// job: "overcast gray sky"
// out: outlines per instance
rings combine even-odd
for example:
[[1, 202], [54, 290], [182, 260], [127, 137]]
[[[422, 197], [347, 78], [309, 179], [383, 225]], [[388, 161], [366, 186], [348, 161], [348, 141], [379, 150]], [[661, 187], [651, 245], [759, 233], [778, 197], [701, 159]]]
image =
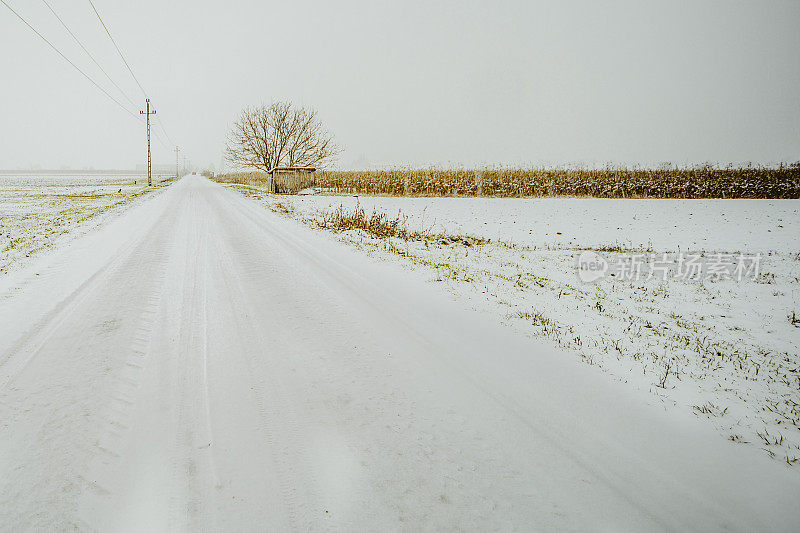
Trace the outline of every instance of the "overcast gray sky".
[[[242, 106], [284, 98], [316, 108], [345, 150], [338, 165], [344, 169], [357, 165], [547, 165], [611, 162], [625, 164], [797, 161], [800, 155], [800, 1], [535, 2], [289, 1], [93, 0], [153, 102], [170, 138], [198, 165], [220, 164], [226, 131]], [[0, 4], [0, 101], [0, 168], [78, 166], [129, 168], [144, 161], [144, 126], [113, 104]], [[47, 0], [137, 105], [145, 98], [125, 69], [86, 0]], [[5, 0], [113, 95], [119, 94], [65, 32], [41, 0]], [[155, 162], [174, 162], [174, 154], [154, 139]]]

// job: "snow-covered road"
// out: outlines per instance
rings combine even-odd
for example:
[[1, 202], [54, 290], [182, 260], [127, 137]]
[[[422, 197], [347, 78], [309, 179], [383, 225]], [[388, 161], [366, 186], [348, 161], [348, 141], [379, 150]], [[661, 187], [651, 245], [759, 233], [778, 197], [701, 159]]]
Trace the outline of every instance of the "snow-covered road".
[[730, 445], [694, 416], [654, 405], [648, 394], [623, 387], [598, 370], [459, 307], [444, 291], [396, 265], [381, 263], [206, 179], [190, 175], [101, 228], [0, 281], [0, 529], [193, 530], [578, 530], [793, 530], [800, 521], [800, 474], [752, 448]]

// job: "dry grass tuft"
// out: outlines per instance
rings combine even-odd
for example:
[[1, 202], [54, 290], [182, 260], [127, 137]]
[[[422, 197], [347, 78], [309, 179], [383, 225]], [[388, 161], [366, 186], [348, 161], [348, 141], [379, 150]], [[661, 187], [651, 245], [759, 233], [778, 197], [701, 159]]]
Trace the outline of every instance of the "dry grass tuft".
[[363, 230], [372, 236], [380, 238], [398, 237], [407, 241], [411, 235], [406, 228], [406, 217], [399, 215], [391, 220], [385, 213], [373, 211], [371, 215], [367, 216], [362, 206], [357, 206], [351, 211], [346, 211], [342, 205], [334, 211], [324, 213], [320, 222], [320, 227], [337, 231], [354, 230]]
[[412, 240], [432, 242], [443, 245], [456, 244], [467, 246], [486, 244], [491, 242], [487, 239], [464, 235], [449, 235], [441, 233], [437, 234], [414, 231], [410, 231], [407, 227], [407, 217], [400, 212], [395, 218], [390, 218], [386, 213], [373, 211], [369, 216], [359, 204], [350, 212], [340, 205], [335, 211], [322, 213], [319, 226], [323, 228], [336, 231], [361, 230], [372, 236], [383, 239], [393, 237], [405, 240]]

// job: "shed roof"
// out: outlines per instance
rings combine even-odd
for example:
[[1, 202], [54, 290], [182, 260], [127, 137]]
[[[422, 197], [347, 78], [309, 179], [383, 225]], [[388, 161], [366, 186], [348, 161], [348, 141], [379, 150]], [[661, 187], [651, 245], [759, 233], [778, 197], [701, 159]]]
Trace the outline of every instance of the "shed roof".
[[293, 171], [297, 171], [314, 172], [316, 169], [313, 167], [308, 167], [296, 166], [294, 167], [275, 167], [270, 170], [269, 173], [277, 172], [285, 171], [283, 172]]

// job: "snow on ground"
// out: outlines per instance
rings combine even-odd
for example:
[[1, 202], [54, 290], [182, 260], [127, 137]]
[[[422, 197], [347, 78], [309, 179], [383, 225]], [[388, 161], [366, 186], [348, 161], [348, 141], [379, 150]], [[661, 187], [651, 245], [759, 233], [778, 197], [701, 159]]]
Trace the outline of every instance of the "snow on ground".
[[[409, 229], [433, 234], [470, 235], [493, 239], [491, 244], [467, 246], [448, 240], [376, 239], [357, 231], [342, 232], [338, 237], [384, 259], [391, 259], [427, 272], [430, 281], [446, 285], [452, 293], [507, 324], [570, 349], [591, 365], [598, 365], [620, 380], [651, 392], [667, 404], [709, 420], [727, 440], [760, 448], [776, 459], [800, 466], [800, 329], [791, 316], [800, 317], [800, 201], [753, 200], [678, 200], [415, 198], [304, 196], [271, 197], [241, 186], [242, 191], [263, 199], [271, 208], [316, 224], [324, 213], [361, 206], [367, 215], [375, 211], [404, 218]], [[593, 283], [583, 283], [577, 276], [577, 258], [586, 250], [596, 250], [611, 263], [640, 252], [645, 261], [666, 251], [676, 261], [679, 250], [709, 263], [715, 252], [731, 252], [730, 260], [758, 258], [758, 271], [739, 280], [699, 277], [680, 279], [672, 275], [623, 279], [607, 276]]]
[[[798, 471], [767, 457], [754, 447], [733, 446], [719, 439], [713, 428], [686, 410], [666, 409], [647, 392], [619, 384], [544, 340], [528, 337], [498, 323], [496, 314], [476, 312], [453, 300], [446, 288], [476, 287], [476, 281], [433, 283], [435, 268], [405, 268], [410, 257], [424, 257], [414, 242], [402, 262], [378, 243], [364, 245], [374, 258], [200, 176], [188, 176], [96, 229], [39, 257], [11, 276], [0, 277], [0, 530], [550, 530], [652, 531], [791, 531], [800, 520]], [[433, 253], [452, 260], [440, 267], [443, 280], [464, 274], [478, 248]], [[492, 270], [486, 275], [469, 266], [487, 291], [511, 295]], [[479, 251], [479, 265], [501, 268], [494, 256]], [[508, 260], [521, 254], [506, 246]]]
[[52, 246], [59, 240], [71, 233], [81, 233], [101, 223], [99, 215], [113, 212], [154, 190], [145, 186], [146, 179], [120, 176], [106, 177], [91, 175], [69, 176], [0, 176], [0, 274], [4, 274], [18, 267], [34, 254]]
[[341, 205], [348, 209], [360, 204], [368, 214], [375, 209], [393, 216], [399, 213], [406, 217], [410, 229], [457, 235], [473, 235], [526, 246], [557, 248], [593, 248], [617, 245], [624, 248], [651, 248], [657, 251], [698, 250], [713, 251], [771, 251], [800, 252], [800, 200], [692, 200], [560, 198], [533, 198], [527, 199], [477, 198], [381, 197], [313, 195], [290, 198], [291, 205], [301, 213], [335, 209]]

